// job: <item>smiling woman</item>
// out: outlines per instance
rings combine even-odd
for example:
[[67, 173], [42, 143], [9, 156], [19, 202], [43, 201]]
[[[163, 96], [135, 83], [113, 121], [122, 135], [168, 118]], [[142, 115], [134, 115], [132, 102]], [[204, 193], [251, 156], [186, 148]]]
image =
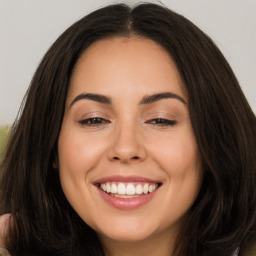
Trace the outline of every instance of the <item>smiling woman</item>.
[[[82, 219], [99, 234], [99, 238], [110, 255], [122, 255], [116, 249], [115, 245], [109, 246], [108, 240], [127, 243], [126, 247], [122, 246], [129, 255], [137, 255], [131, 251], [128, 244], [137, 241], [143, 241], [143, 247], [149, 251], [163, 255], [169, 255], [175, 244], [175, 240], [183, 219], [197, 196], [202, 179], [201, 162], [191, 124], [187, 105], [185, 103], [184, 86], [173, 61], [163, 48], [150, 39], [140, 38], [136, 36], [130, 37], [117, 37], [98, 41], [91, 45], [80, 57], [74, 69], [71, 79], [63, 121], [58, 144], [58, 155], [60, 178], [63, 190], [68, 200]], [[161, 247], [151, 241], [161, 237]], [[89, 92], [90, 98], [82, 93]]]
[[51, 47], [37, 69], [24, 103], [23, 111], [13, 128], [2, 167], [3, 173], [1, 181], [1, 200], [0, 243], [13, 255], [89, 255], [124, 256], [128, 255], [217, 256], [246, 255], [255, 240], [256, 208], [256, 119], [242, 92], [232, 71], [223, 56], [208, 37], [187, 19], [163, 7], [152, 4], [141, 4], [133, 8], [120, 4], [109, 6], [91, 13], [66, 30]]

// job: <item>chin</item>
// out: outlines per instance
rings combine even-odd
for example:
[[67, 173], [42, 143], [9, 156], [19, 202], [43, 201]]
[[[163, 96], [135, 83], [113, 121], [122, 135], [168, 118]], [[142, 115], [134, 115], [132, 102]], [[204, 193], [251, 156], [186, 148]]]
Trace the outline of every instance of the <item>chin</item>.
[[152, 236], [156, 233], [156, 230], [152, 224], [152, 222], [144, 223], [142, 221], [127, 222], [126, 224], [123, 220], [123, 223], [119, 225], [118, 221], [114, 224], [106, 225], [102, 228], [95, 228], [95, 229], [99, 236], [102, 236], [108, 238], [108, 239], [123, 242], [135, 242], [142, 241]]
[[134, 243], [144, 241], [142, 240], [146, 240], [153, 235], [152, 232], [145, 231], [141, 231], [134, 229], [133, 230], [125, 231], [119, 231], [121, 230], [114, 232], [106, 232], [98, 234], [100, 237], [104, 237], [108, 239], [109, 240], [113, 240], [117, 242], [125, 242], [129, 243], [130, 242]]

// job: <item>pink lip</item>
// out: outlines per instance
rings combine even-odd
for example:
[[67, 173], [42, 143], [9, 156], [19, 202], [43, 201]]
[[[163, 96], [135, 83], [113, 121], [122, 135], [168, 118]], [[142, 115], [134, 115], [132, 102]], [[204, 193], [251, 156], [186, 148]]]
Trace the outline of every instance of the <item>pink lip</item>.
[[101, 197], [111, 206], [121, 210], [133, 210], [138, 208], [142, 206], [151, 201], [157, 192], [158, 192], [159, 188], [150, 193], [136, 197], [132, 198], [121, 198], [113, 196], [105, 192], [99, 188], [99, 184], [113, 181], [116, 182], [136, 182], [155, 183], [159, 183], [161, 182], [157, 181], [143, 177], [137, 176], [127, 176], [113, 175], [115, 176], [111, 176], [105, 177], [95, 181], [94, 183]]
[[116, 175], [112, 175], [114, 176], [110, 176], [104, 177], [93, 182], [95, 184], [110, 182], [122, 182], [126, 183], [131, 182], [137, 182], [154, 183], [161, 183], [161, 181], [155, 180], [154, 180], [140, 176], [128, 176]]
[[153, 199], [154, 195], [157, 193], [158, 189], [148, 194], [143, 195], [138, 197], [130, 198], [119, 198], [111, 195], [103, 191], [99, 188], [98, 189], [98, 190], [103, 199], [109, 204], [114, 207], [121, 210], [133, 210], [138, 208], [149, 202], [149, 201]]

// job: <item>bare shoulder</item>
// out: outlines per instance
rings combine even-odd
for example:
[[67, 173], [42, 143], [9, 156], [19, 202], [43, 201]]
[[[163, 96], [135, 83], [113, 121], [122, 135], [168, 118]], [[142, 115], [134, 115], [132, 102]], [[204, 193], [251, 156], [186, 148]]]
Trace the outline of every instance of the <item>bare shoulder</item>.
[[7, 230], [10, 218], [11, 215], [9, 214], [5, 214], [1, 216], [0, 217], [0, 247], [5, 247], [4, 242], [4, 238], [7, 233]]

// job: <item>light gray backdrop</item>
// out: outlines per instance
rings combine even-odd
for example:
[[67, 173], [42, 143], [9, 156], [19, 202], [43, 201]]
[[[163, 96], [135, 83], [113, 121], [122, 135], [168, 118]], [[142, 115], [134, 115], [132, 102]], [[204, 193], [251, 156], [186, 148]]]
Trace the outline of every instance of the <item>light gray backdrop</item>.
[[[82, 0], [0, 0], [0, 125], [11, 124], [14, 120], [19, 108], [21, 102], [34, 72], [42, 57], [49, 47], [54, 41], [68, 26], [94, 9], [104, 6], [110, 3], [121, 2], [126, 2], [133, 3], [138, 1]], [[220, 48], [226, 57], [237, 76], [244, 91], [253, 109], [256, 113], [256, 87], [255, 83], [256, 67], [255, 63], [256, 59], [256, 0], [162, 0], [163, 4], [187, 17], [209, 35], [210, 35]], [[149, 0], [151, 2], [157, 2]]]

